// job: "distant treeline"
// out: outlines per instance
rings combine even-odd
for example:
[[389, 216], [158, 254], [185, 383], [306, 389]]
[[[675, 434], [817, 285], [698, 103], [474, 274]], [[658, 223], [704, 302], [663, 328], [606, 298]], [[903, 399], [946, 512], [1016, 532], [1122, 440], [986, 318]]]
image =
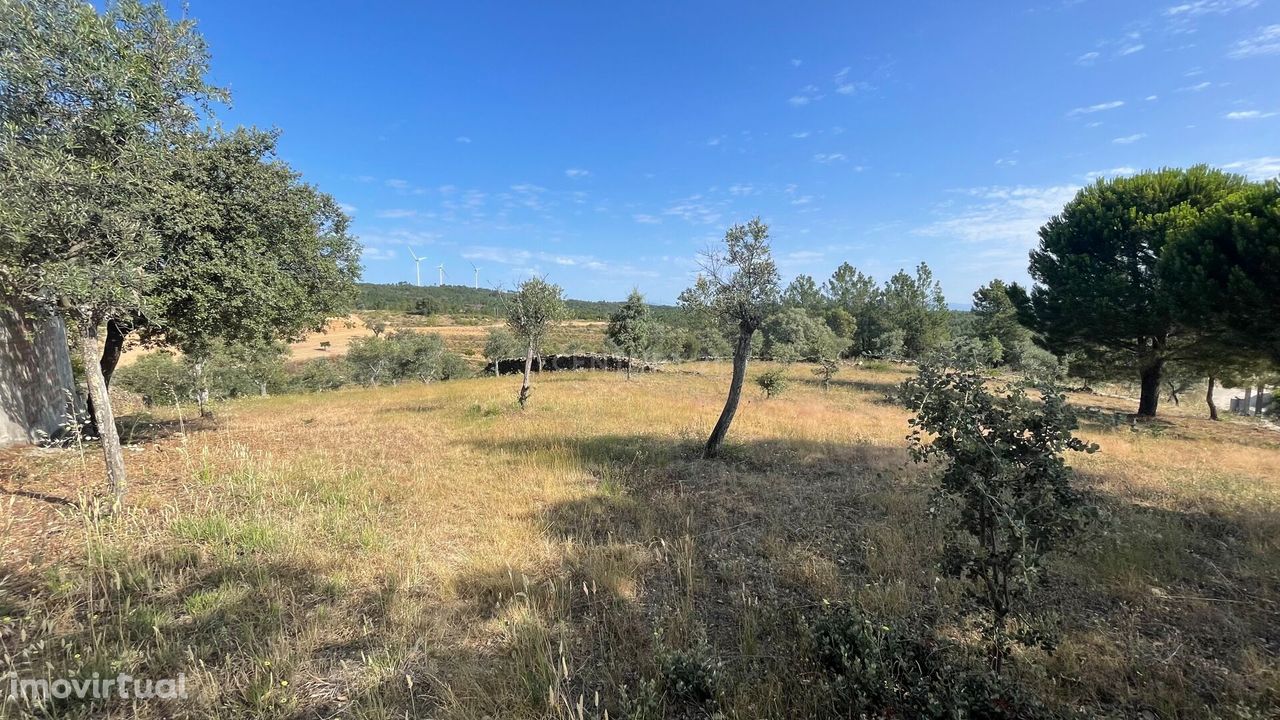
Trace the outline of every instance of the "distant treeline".
[[[356, 310], [386, 310], [427, 315], [434, 314], [467, 315], [502, 319], [506, 313], [506, 299], [511, 293], [504, 291], [455, 285], [433, 286], [415, 286], [408, 283], [384, 284], [360, 283]], [[622, 301], [591, 301], [570, 299], [565, 301], [569, 317], [573, 319], [605, 321], [621, 307]], [[677, 323], [680, 313], [678, 307], [666, 305], [651, 305], [651, 311], [655, 318]]]

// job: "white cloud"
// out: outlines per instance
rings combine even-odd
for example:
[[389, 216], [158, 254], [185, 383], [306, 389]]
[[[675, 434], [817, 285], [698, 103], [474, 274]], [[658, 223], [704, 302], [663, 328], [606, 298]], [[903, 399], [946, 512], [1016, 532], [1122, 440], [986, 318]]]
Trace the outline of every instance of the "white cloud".
[[1093, 64], [1100, 58], [1100, 52], [1092, 51], [1083, 54], [1076, 59], [1076, 64], [1084, 66], [1088, 66]]
[[1016, 166], [1018, 162], [1017, 158], [1009, 157], [1002, 158], [998, 158], [995, 162], [995, 166]]
[[1138, 171], [1134, 168], [1125, 166], [1097, 171], [1092, 171], [1086, 174], [1086, 178], [1091, 181], [1099, 178], [1108, 177], [1121, 177], [1135, 174]]
[[1225, 14], [1239, 9], [1255, 7], [1260, 0], [1196, 0], [1192, 2], [1187, 2], [1169, 7], [1163, 12], [1167, 17], [1191, 17], [1212, 14]]
[[710, 225], [715, 223], [723, 216], [719, 204], [713, 204], [700, 195], [694, 195], [676, 202], [662, 212], [663, 215], [674, 216], [694, 224]]
[[645, 214], [633, 214], [632, 218], [635, 222], [643, 224], [661, 224], [661, 218], [653, 215]]
[[1124, 101], [1116, 100], [1096, 104], [1089, 106], [1075, 108], [1068, 113], [1069, 117], [1083, 114], [1089, 114], [1118, 108], [1125, 105]]
[[462, 144], [470, 144], [472, 141], [470, 137], [466, 136], [459, 136], [455, 138], [455, 142]]
[[736, 183], [728, 188], [729, 194], [736, 197], [742, 197], [754, 195], [759, 193], [758, 189], [749, 184]]
[[1248, 111], [1236, 111], [1225, 113], [1224, 118], [1232, 120], [1245, 120], [1269, 118], [1277, 115], [1277, 112], [1264, 112], [1256, 110], [1250, 110]]
[[797, 139], [803, 139], [809, 137], [811, 134], [811, 132], [806, 130], [792, 133], [790, 137]]
[[805, 195], [794, 198], [790, 202], [790, 204], [796, 206], [808, 205], [814, 201], [814, 197], [811, 195]]
[[1115, 138], [1111, 141], [1115, 144], [1119, 144], [1123, 145], [1132, 144], [1146, 137], [1146, 133], [1136, 133], [1126, 136]]
[[845, 67], [837, 73], [834, 77], [836, 92], [848, 95], [857, 92], [871, 89], [871, 85], [863, 81], [852, 80], [848, 77], [853, 68]]
[[394, 250], [376, 247], [371, 245], [365, 244], [361, 251], [363, 260], [382, 261], [394, 259], [397, 256]]
[[1241, 173], [1254, 180], [1263, 180], [1275, 178], [1280, 175], [1280, 157], [1266, 156], [1256, 158], [1241, 160], [1223, 165], [1224, 169], [1233, 170]]
[[388, 187], [398, 190], [406, 190], [410, 188], [410, 183], [405, 180], [392, 178], [383, 182]]
[[982, 187], [958, 191], [968, 199], [959, 203], [946, 203], [945, 217], [913, 230], [913, 234], [948, 241], [956, 241], [973, 246], [960, 251], [967, 257], [981, 256], [988, 272], [993, 268], [998, 272], [1020, 272], [1025, 270], [1027, 253], [1037, 242], [1039, 228], [1050, 218], [1061, 211], [1064, 205], [1073, 198], [1079, 188], [1073, 184], [1042, 187]]
[[1254, 35], [1236, 43], [1228, 54], [1230, 58], [1239, 59], [1260, 56], [1280, 54], [1280, 23], [1260, 28]]
[[589, 176], [590, 172], [588, 170], [580, 168], [569, 168], [564, 171], [566, 176], [573, 179]]
[[790, 62], [793, 68], [799, 68], [804, 62], [800, 59], [794, 58], [790, 60]]
[[725, 138], [724, 136], [718, 136], [710, 138], [706, 141], [706, 145], [712, 147], [718, 146], [722, 143]]
[[414, 217], [418, 215], [418, 211], [410, 209], [388, 209], [379, 211], [375, 214], [378, 218], [391, 219], [401, 219]]
[[356, 214], [358, 209], [356, 206], [345, 203], [339, 203], [339, 209], [344, 213], [349, 216]]
[[847, 159], [845, 155], [841, 153], [819, 153], [814, 155], [813, 156], [813, 160], [822, 164], [832, 164], [846, 161]]
[[1145, 98], [1146, 101], [1157, 101], [1158, 99], [1158, 95], [1150, 95]]
[[471, 246], [460, 253], [466, 259], [515, 266], [515, 273], [522, 275], [535, 275], [540, 273], [536, 263], [546, 263], [557, 266], [579, 268], [606, 275], [637, 277], [660, 277], [659, 273], [652, 270], [641, 270], [625, 264], [616, 264], [588, 255], [570, 255], [541, 252], [534, 252], [522, 249], [492, 246]]
[[801, 89], [787, 101], [793, 106], [800, 107], [805, 106], [824, 97], [817, 86], [810, 84]]
[[1194, 85], [1178, 88], [1178, 92], [1199, 92], [1212, 87], [1213, 83], [1208, 81], [1204, 81]]
[[1144, 44], [1139, 43], [1137, 44], [1127, 46], [1121, 49], [1118, 54], [1121, 56], [1127, 56], [1139, 52], [1145, 48]]

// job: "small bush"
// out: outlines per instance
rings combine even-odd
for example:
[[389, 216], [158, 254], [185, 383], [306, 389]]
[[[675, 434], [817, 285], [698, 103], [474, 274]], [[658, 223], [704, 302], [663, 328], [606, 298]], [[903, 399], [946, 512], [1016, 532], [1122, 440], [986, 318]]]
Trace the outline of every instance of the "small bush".
[[190, 402], [195, 394], [195, 382], [187, 366], [168, 352], [157, 352], [144, 355], [131, 364], [120, 367], [113, 376], [114, 386], [139, 394], [147, 406]]
[[766, 398], [771, 398], [784, 392], [789, 383], [783, 371], [779, 369], [762, 372], [756, 379], [756, 383], [761, 387], [765, 394]]
[[657, 659], [664, 692], [671, 699], [689, 704], [702, 705], [713, 701], [716, 697], [720, 674], [720, 664], [712, 659], [708, 647], [699, 647], [691, 651], [667, 651], [659, 653]]
[[293, 372], [292, 387], [305, 392], [319, 392], [337, 389], [348, 383], [349, 369], [345, 361], [339, 359], [315, 358], [300, 364]]

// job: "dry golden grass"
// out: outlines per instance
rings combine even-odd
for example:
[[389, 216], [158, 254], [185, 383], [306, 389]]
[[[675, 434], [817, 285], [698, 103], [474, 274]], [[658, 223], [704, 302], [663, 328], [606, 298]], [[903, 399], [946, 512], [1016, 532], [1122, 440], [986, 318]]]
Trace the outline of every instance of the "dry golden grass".
[[[903, 453], [907, 411], [883, 399], [906, 372], [846, 369], [824, 393], [803, 365], [788, 370], [797, 384], [784, 396], [766, 401], [749, 386], [723, 460], [701, 461], [696, 451], [723, 403], [727, 365], [698, 364], [629, 381], [605, 372], [539, 376], [528, 411], [513, 407], [518, 380], [507, 377], [239, 401], [220, 409], [216, 426], [179, 434], [174, 412], [133, 432], [131, 509], [111, 520], [87, 520], [80, 508], [51, 505], [96, 478], [96, 457], [68, 451], [8, 453], [2, 466], [10, 520], [0, 522], [0, 638], [12, 669], [27, 675], [125, 671], [157, 678], [184, 671], [195, 694], [186, 704], [60, 708], [59, 713], [220, 717], [589, 717], [643, 715], [649, 701], [667, 716], [698, 716], [710, 708], [685, 706], [653, 689], [664, 652], [706, 652], [721, 664], [717, 710], [730, 718], [831, 715], [818, 692], [806, 642], [807, 622], [825, 601], [851, 602], [879, 621], [893, 624], [931, 617], [937, 634], [980, 662], [982, 647], [959, 619], [960, 587], [935, 572], [942, 531], [927, 515], [927, 477]], [[1167, 717], [1266, 716], [1280, 696], [1280, 515], [1280, 437], [1239, 422], [1215, 424], [1175, 415], [1163, 424], [1133, 431], [1086, 423], [1081, 434], [1103, 446], [1099, 454], [1071, 459], [1105, 512], [1076, 553], [1055, 557], [1038, 603], [1061, 618], [1058, 651], [1023, 650], [1014, 677], [1056, 710]]]
[[[490, 329], [503, 328], [505, 324], [498, 322], [478, 321], [474, 324], [463, 324], [450, 317], [432, 318], [433, 324], [416, 324], [429, 319], [399, 313], [380, 312], [365, 314], [385, 323], [389, 331], [403, 329], [440, 335], [450, 350], [477, 358], [481, 356]], [[352, 340], [374, 336], [361, 315], [353, 314], [346, 317], [330, 319], [324, 332], [312, 334], [288, 347], [290, 359], [297, 361], [346, 355]], [[571, 320], [559, 324], [548, 337], [546, 343], [549, 353], [573, 347], [596, 351], [603, 345], [606, 322], [585, 320]], [[120, 361], [121, 367], [130, 364], [153, 350], [134, 346], [123, 354]]]

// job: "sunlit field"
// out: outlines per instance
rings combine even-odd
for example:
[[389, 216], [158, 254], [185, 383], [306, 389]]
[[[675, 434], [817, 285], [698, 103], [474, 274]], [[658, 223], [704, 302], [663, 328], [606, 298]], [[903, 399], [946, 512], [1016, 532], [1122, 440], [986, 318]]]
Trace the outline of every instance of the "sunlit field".
[[[874, 624], [925, 634], [949, 663], [982, 668], [985, 646], [966, 621], [960, 585], [936, 571], [942, 531], [929, 514], [929, 470], [907, 462], [908, 410], [887, 399], [907, 370], [845, 368], [824, 392], [804, 364], [788, 368], [794, 383], [784, 396], [766, 400], [749, 385], [722, 460], [699, 460], [698, 449], [723, 403], [728, 365], [693, 363], [626, 381], [618, 374], [580, 372], [538, 377], [528, 411], [515, 409], [518, 378], [504, 377], [236, 401], [216, 408], [216, 421], [202, 423], [173, 409], [122, 419], [131, 484], [127, 511], [99, 521], [78, 504], [101, 483], [97, 450], [9, 450], [0, 458], [5, 510], [0, 516], [0, 672], [60, 676], [187, 676], [188, 701], [106, 706], [115, 717], [605, 717], [812, 717], [840, 715], [813, 647], [813, 624], [830, 606], [851, 605]], [[1207, 422], [1192, 402], [1137, 430], [1101, 421], [1112, 408], [1131, 410], [1131, 401], [1076, 395], [1078, 405], [1101, 407], [1080, 433], [1102, 447], [1096, 455], [1069, 458], [1102, 513], [1073, 551], [1053, 555], [1035, 604], [1054, 620], [1052, 650], [1020, 648], [1008, 673], [1051, 712], [1064, 715], [1173, 718], [1274, 716], [1280, 688], [1280, 435], [1244, 421]], [[75, 704], [44, 709], [51, 716], [76, 717], [105, 709]], [[708, 679], [710, 695], [678, 690], [688, 675]], [[5, 704], [0, 713], [15, 718], [37, 710]]]

